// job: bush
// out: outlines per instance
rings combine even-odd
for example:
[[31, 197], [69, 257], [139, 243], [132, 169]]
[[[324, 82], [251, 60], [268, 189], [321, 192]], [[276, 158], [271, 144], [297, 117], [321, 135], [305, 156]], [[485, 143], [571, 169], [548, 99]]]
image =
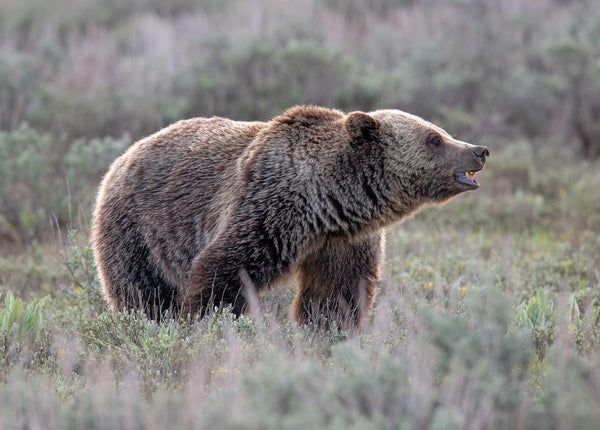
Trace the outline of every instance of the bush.
[[295, 104], [313, 104], [329, 106], [333, 105], [345, 87], [352, 65], [341, 52], [336, 52], [312, 42], [292, 42], [284, 46], [273, 43], [256, 40], [242, 47], [214, 50], [214, 57], [203, 58], [183, 74], [193, 77], [184, 83], [181, 90], [190, 100], [186, 116], [210, 116], [214, 114], [245, 120], [266, 120]]
[[[24, 124], [12, 133], [6, 132], [0, 132], [0, 182], [2, 186], [0, 190], [0, 212], [4, 229], [16, 231], [19, 237], [27, 242], [40, 235], [43, 227], [47, 227], [50, 223], [51, 211], [59, 209], [61, 214], [65, 213], [66, 206], [66, 186], [60, 184], [60, 170], [55, 170], [65, 149], [65, 141], [61, 139], [54, 141], [50, 135], [40, 133]], [[64, 190], [58, 194], [56, 190]]]
[[101, 175], [107, 168], [110, 162], [129, 145], [129, 138], [116, 139], [112, 138], [70, 141], [66, 136], [55, 137], [47, 133], [41, 133], [23, 123], [19, 128], [11, 132], [0, 132], [0, 223], [0, 232], [19, 241], [23, 244], [28, 244], [35, 238], [43, 237], [43, 233], [48, 231], [54, 219], [61, 226], [68, 223], [75, 209], [81, 207], [87, 212], [94, 197], [94, 192]]
[[15, 367], [36, 368], [43, 367], [47, 362], [52, 360], [51, 347], [45, 319], [45, 305], [48, 297], [25, 305], [21, 299], [14, 296], [10, 290], [3, 294], [4, 307], [0, 307], [0, 382], [4, 379], [9, 370]]
[[4, 339], [3, 345], [6, 347], [6, 341], [8, 337], [15, 334], [17, 343], [21, 344], [26, 341], [34, 342], [41, 328], [42, 320], [43, 316], [41, 311], [44, 301], [27, 305], [24, 305], [21, 299], [14, 297], [11, 291], [4, 293], [4, 308], [0, 309], [0, 334]]
[[527, 302], [522, 302], [519, 306], [517, 310], [519, 321], [518, 326], [527, 326], [533, 331], [535, 349], [539, 358], [543, 359], [547, 349], [554, 341], [556, 326], [556, 313], [553, 300], [548, 297], [541, 287], [535, 295], [530, 298]]

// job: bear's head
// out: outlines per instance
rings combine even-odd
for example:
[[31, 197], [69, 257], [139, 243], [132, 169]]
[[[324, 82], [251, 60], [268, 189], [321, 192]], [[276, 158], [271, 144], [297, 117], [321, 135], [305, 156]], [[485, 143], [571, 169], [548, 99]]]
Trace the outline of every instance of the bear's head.
[[[378, 168], [393, 195], [410, 197], [413, 203], [418, 205], [422, 203], [441, 203], [460, 193], [480, 188], [474, 174], [484, 168], [489, 151], [485, 146], [477, 146], [456, 140], [442, 129], [416, 116], [397, 110], [379, 110], [371, 113], [356, 112], [349, 114], [345, 121], [345, 129], [354, 145], [371, 154], [368, 159], [383, 160]], [[371, 156], [377, 153], [376, 157]]]

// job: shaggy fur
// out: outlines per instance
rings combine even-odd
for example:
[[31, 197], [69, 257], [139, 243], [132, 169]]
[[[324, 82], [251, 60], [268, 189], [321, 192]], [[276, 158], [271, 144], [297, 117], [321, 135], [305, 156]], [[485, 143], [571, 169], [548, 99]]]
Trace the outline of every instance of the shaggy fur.
[[456, 173], [482, 170], [489, 150], [457, 141], [439, 128], [415, 116], [394, 110], [345, 114], [339, 111], [311, 106], [297, 106], [267, 122], [237, 122], [221, 118], [199, 118], [178, 122], [138, 142], [114, 162], [101, 185], [93, 218], [92, 243], [104, 293], [114, 309], [141, 308], [152, 318], [159, 319], [166, 309], [176, 314], [203, 313], [212, 305], [232, 305], [236, 314], [243, 312], [247, 298], [275, 282], [297, 274], [298, 292], [291, 309], [298, 322], [320, 322], [324, 316], [338, 321], [344, 328], [356, 328], [374, 300], [383, 259], [383, 228], [406, 217], [426, 203], [440, 203], [478, 185], [457, 181]]

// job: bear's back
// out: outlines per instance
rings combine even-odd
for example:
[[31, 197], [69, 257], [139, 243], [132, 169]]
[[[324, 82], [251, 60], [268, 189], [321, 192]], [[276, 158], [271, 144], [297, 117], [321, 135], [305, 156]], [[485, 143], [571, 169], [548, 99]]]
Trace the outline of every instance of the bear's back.
[[241, 122], [215, 117], [182, 120], [134, 144], [113, 163], [102, 184], [96, 214], [102, 212], [102, 216], [94, 216], [95, 236], [117, 237], [134, 230], [139, 233], [150, 250], [153, 263], [162, 269], [168, 280], [175, 284], [181, 284], [193, 257], [210, 241], [218, 229], [224, 211], [223, 202], [231, 200], [224, 197], [234, 189], [237, 161], [243, 152], [266, 123], [254, 122]]

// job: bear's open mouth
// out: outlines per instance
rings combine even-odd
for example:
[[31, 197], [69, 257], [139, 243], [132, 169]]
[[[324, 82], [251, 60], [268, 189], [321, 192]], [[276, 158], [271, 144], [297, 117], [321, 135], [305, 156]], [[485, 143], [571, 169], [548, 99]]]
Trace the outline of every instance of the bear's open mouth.
[[457, 182], [468, 186], [471, 188], [477, 188], [480, 186], [475, 178], [475, 173], [477, 172], [471, 171], [467, 172], [458, 172], [454, 173], [454, 176]]

